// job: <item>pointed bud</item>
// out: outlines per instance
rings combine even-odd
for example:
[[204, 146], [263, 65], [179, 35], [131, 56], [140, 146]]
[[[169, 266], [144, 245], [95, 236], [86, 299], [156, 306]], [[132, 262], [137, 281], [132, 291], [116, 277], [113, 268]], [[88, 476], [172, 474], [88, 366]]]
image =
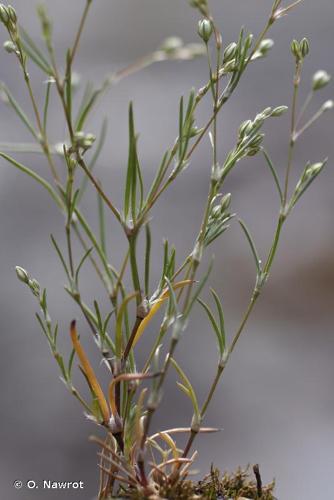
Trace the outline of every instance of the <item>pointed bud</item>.
[[246, 120], [240, 125], [239, 130], [239, 136], [241, 139], [248, 135], [251, 131], [253, 127], [253, 122], [250, 120]]
[[288, 106], [287, 106], [281, 105], [283, 106], [279, 106], [273, 109], [271, 116], [274, 117], [279, 117], [285, 113], [288, 109]]
[[213, 30], [212, 23], [207, 19], [203, 19], [199, 21], [198, 26], [198, 33], [199, 35], [205, 43], [208, 43], [212, 34]]
[[300, 47], [302, 56], [304, 59], [309, 53], [310, 48], [309, 46], [309, 42], [307, 38], [303, 38], [300, 43]]
[[11, 21], [15, 24], [16, 24], [17, 20], [17, 15], [15, 9], [10, 5], [8, 5], [7, 10], [8, 13]]
[[29, 280], [29, 286], [33, 294], [37, 297], [41, 296], [40, 295], [40, 285], [37, 280], [33, 279], [31, 280]]
[[8, 9], [2, 4], [0, 4], [0, 20], [3, 24], [7, 25], [10, 19], [9, 12], [8, 14]]
[[225, 49], [223, 57], [223, 62], [225, 63], [229, 61], [234, 58], [236, 52], [237, 46], [238, 45], [234, 42], [233, 42], [229, 44]]
[[296, 60], [300, 60], [302, 59], [302, 55], [300, 45], [298, 41], [297, 40], [293, 40], [291, 44], [291, 51], [293, 55], [296, 59]]
[[227, 211], [230, 205], [231, 201], [231, 193], [228, 193], [222, 197], [221, 202], [221, 212], [222, 214]]
[[19, 266], [16, 266], [15, 268], [18, 279], [22, 282], [26, 284], [29, 284], [29, 280], [30, 280], [29, 276], [26, 270]]
[[314, 92], [323, 88], [330, 82], [331, 78], [331, 77], [326, 71], [320, 70], [314, 74], [312, 81], [312, 88]]

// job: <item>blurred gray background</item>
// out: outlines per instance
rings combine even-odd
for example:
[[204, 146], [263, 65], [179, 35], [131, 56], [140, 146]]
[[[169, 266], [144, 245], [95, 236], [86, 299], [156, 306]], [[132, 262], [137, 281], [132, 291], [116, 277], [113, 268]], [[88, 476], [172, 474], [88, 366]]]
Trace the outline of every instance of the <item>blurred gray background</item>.
[[[205, 423], [223, 428], [221, 434], [198, 439], [200, 454], [196, 467], [207, 473], [211, 462], [223, 469], [259, 462], [265, 482], [277, 478], [277, 497], [283, 500], [310, 500], [332, 497], [334, 395], [333, 390], [334, 231], [333, 116], [330, 112], [299, 142], [293, 174], [296, 178], [308, 160], [318, 161], [329, 155], [329, 166], [297, 207], [286, 226], [270, 280], [227, 369]], [[33, 316], [37, 303], [15, 278], [14, 265], [22, 265], [48, 289], [51, 315], [61, 323], [61, 348], [68, 348], [68, 326], [71, 319], [81, 315], [62, 288], [65, 280], [48, 238], [52, 232], [63, 245], [64, 220], [46, 194], [33, 181], [0, 160], [0, 273], [1, 355], [0, 374], [1, 396], [1, 448], [0, 493], [1, 499], [70, 498], [93, 499], [97, 487], [96, 449], [86, 438], [97, 430], [83, 418], [81, 409], [58, 379], [58, 371]], [[154, 66], [112, 88], [91, 118], [89, 131], [98, 132], [103, 116], [109, 116], [108, 140], [98, 166], [99, 176], [119, 207], [127, 154], [127, 108], [130, 98], [134, 101], [137, 127], [140, 132], [140, 152], [146, 183], [151, 179], [163, 153], [177, 135], [177, 109], [179, 96], [208, 81], [205, 59], [181, 63], [169, 62]], [[291, 104], [293, 62], [288, 48], [292, 38], [310, 37], [311, 53], [305, 65], [302, 99], [306, 96], [313, 72], [321, 68], [333, 73], [334, 7], [332, 0], [304, 1], [299, 8], [275, 25], [270, 35], [277, 41], [269, 58], [254, 64], [220, 118], [220, 159], [233, 146], [238, 125], [269, 105]], [[197, 13], [182, 0], [95, 0], [75, 66], [85, 81], [101, 82], [104, 75], [127, 64], [156, 47], [168, 35], [179, 35], [187, 42], [196, 41]], [[179, 263], [193, 245], [207, 193], [210, 163], [208, 139], [195, 154], [191, 165], [153, 211], [154, 278], [158, 280], [163, 237], [176, 244]], [[279, 205], [271, 177], [261, 158], [241, 162], [228, 181], [227, 189], [233, 193], [233, 208], [248, 224], [264, 257], [270, 244]], [[216, 258], [212, 284], [224, 299], [228, 331], [232, 335], [246, 306], [254, 278], [253, 261], [237, 223], [213, 247]], [[202, 311], [198, 309], [179, 347], [177, 359], [183, 361], [187, 372], [202, 399], [216, 369], [215, 342]], [[240, 25], [257, 34], [263, 25], [272, 3], [268, 0], [211, 0], [212, 8], [221, 26], [225, 44], [236, 39]], [[45, 1], [54, 20], [54, 35], [59, 59], [71, 43], [84, 1]], [[287, 153], [289, 116], [266, 125], [266, 144], [283, 176]], [[182, 396], [170, 390], [154, 424], [167, 426], [188, 425], [192, 413]], [[14, 479], [84, 480], [85, 492], [15, 491], [12, 486]], [[3, 52], [0, 56], [0, 75], [30, 114], [31, 110], [14, 58]], [[0, 142], [31, 140], [10, 109], [0, 103]], [[12, 0], [22, 22], [37, 42], [41, 41], [35, 13], [35, 1]], [[64, 140], [65, 129], [56, 99], [51, 100], [50, 132], [55, 142]], [[95, 294], [103, 302], [101, 286], [94, 282], [87, 265], [82, 294], [90, 304]], [[125, 241], [111, 222], [110, 253], [119, 265]], [[35, 155], [15, 156], [46, 176], [46, 163]], [[82, 207], [93, 225], [96, 197], [91, 187]], [[36, 92], [41, 100], [45, 87], [39, 71], [30, 70]], [[332, 85], [317, 95], [313, 111], [334, 94]], [[198, 114], [198, 124], [203, 124], [211, 109], [207, 100]], [[94, 357], [94, 345], [85, 344]], [[84, 324], [80, 322], [82, 337], [86, 335]], [[1, 27], [1, 41], [7, 38]]]

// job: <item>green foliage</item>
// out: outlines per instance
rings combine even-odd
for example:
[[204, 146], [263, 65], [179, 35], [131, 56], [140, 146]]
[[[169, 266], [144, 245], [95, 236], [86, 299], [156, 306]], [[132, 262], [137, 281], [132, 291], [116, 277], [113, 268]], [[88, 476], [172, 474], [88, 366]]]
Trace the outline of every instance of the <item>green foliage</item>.
[[[299, 1], [282, 8], [282, 0], [274, 0], [266, 25], [258, 37], [241, 30], [237, 41], [228, 43], [212, 15], [208, 0], [190, 0], [190, 4], [202, 16], [197, 29], [203, 44], [186, 44], [176, 36], [165, 40], [159, 48], [129, 66], [109, 76], [97, 88], [89, 83], [80, 91], [73, 67], [90, 10], [94, 8], [94, 2], [87, 0], [72, 45], [66, 52], [64, 59], [65, 70], [63, 75], [57, 64], [52, 36], [52, 24], [44, 7], [38, 8], [44, 47], [39, 46], [19, 23], [14, 8], [0, 4], [0, 21], [9, 37], [4, 46], [10, 58], [16, 59], [30, 98], [31, 110], [25, 111], [3, 82], [0, 87], [1, 97], [31, 134], [35, 144], [4, 144], [4, 149], [19, 152], [36, 151], [43, 154], [50, 170], [50, 178], [42, 177], [29, 167], [4, 152], [0, 152], [1, 160], [30, 177], [45, 189], [65, 217], [64, 229], [66, 242], [63, 248], [52, 235], [51, 240], [67, 280], [65, 290], [77, 305], [99, 351], [110, 378], [109, 391], [105, 396], [82, 345], [73, 321], [70, 330], [72, 347], [66, 356], [59, 353], [57, 345], [58, 324], [51, 321], [46, 292], [21, 266], [16, 268], [18, 279], [29, 288], [39, 305], [40, 311], [36, 317], [58, 366], [65, 385], [84, 407], [87, 417], [106, 430], [106, 441], [97, 441], [102, 450], [100, 465], [101, 472], [100, 499], [112, 497], [115, 479], [135, 498], [147, 498], [160, 491], [164, 498], [181, 498], [195, 493], [201, 498], [214, 498], [218, 493], [232, 497], [243, 494], [259, 499], [259, 484], [248, 483], [242, 470], [232, 477], [213, 474], [198, 487], [184, 480], [195, 458], [190, 451], [197, 434], [217, 431], [201, 425], [226, 366], [270, 273], [285, 222], [302, 196], [322, 171], [327, 161], [308, 163], [290, 195], [290, 181], [296, 142], [324, 113], [334, 107], [333, 101], [326, 101], [312, 117], [300, 125], [311, 101], [330, 81], [330, 75], [322, 70], [314, 74], [309, 95], [299, 112], [298, 98], [303, 66], [310, 49], [307, 38], [292, 41], [291, 49], [295, 62], [293, 101], [291, 107], [291, 130], [288, 148], [288, 159], [283, 179], [263, 145], [265, 140], [263, 129], [267, 119], [283, 116], [288, 106], [269, 107], [241, 124], [238, 130], [235, 147], [221, 160], [220, 138], [218, 116], [233, 95], [249, 66], [266, 57], [274, 45], [267, 35], [272, 25], [296, 6]], [[147, 193], [138, 151], [138, 133], [135, 127], [134, 106], [130, 102], [128, 116], [128, 161], [124, 178], [123, 207], [118, 209], [104, 184], [95, 175], [95, 169], [107, 137], [107, 121], [103, 120], [97, 139], [89, 131], [89, 119], [106, 91], [124, 78], [158, 61], [192, 59], [199, 55], [207, 55], [208, 75], [201, 89], [191, 89], [187, 97], [181, 97], [176, 115], [178, 135], [172, 145], [164, 144], [154, 178], [149, 180]], [[255, 282], [248, 306], [235, 333], [226, 330], [222, 301], [217, 292], [211, 289], [214, 309], [201, 298], [214, 265], [212, 257], [206, 271], [198, 278], [208, 247], [216, 241], [217, 246], [233, 221], [234, 215], [230, 210], [232, 195], [225, 192], [225, 183], [241, 160], [245, 161], [262, 152], [279, 197], [276, 227], [268, 254], [261, 260], [250, 232], [243, 221], [239, 221], [255, 265]], [[161, 270], [158, 281], [152, 276], [153, 238], [149, 223], [159, 198], [189, 167], [199, 146], [209, 133], [212, 149], [208, 172], [208, 194], [196, 239], [182, 262], [174, 245], [164, 240]], [[202, 306], [215, 337], [219, 354], [215, 374], [202, 407], [191, 382], [174, 356], [179, 342], [186, 330], [192, 312], [197, 303]], [[191, 401], [194, 413], [189, 427], [169, 429], [150, 436], [153, 417], [160, 404], [167, 373], [172, 365], [180, 378], [178, 385]], [[95, 297], [89, 296], [89, 303], [83, 302], [81, 277], [89, 263], [105, 288], [109, 309], [105, 314]], [[48, 132], [50, 94], [57, 94], [67, 133], [63, 144], [55, 145]], [[111, 257], [109, 233], [111, 217], [116, 220], [128, 245], [119, 270]], [[99, 228], [96, 235], [83, 213], [82, 200], [88, 186], [96, 191]], [[30, 64], [37, 65], [47, 82], [43, 105], [39, 105], [29, 74]], [[136, 343], [147, 328], [150, 352], [142, 370], [136, 368]], [[89, 403], [78, 391], [71, 380], [78, 359], [87, 387]], [[207, 122], [196, 126], [197, 111], [205, 102], [211, 112]], [[188, 437], [183, 450], [179, 450], [172, 435], [185, 432]], [[164, 311], [159, 325], [153, 330], [151, 321], [161, 307]], [[158, 464], [149, 470], [148, 448]], [[137, 241], [144, 241], [144, 255], [138, 256]], [[273, 499], [270, 485], [261, 497]], [[235, 488], [236, 481], [246, 487], [241, 492]], [[162, 348], [168, 353], [161, 363]], [[82, 248], [78, 252], [74, 239]], [[133, 287], [127, 286], [130, 276]]]

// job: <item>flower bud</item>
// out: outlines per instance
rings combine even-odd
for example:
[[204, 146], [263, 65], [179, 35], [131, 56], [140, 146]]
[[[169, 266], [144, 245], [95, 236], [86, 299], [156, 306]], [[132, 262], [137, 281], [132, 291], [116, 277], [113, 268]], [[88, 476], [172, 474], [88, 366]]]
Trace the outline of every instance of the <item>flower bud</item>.
[[228, 193], [222, 197], [221, 202], [221, 213], [223, 213], [227, 211], [230, 205], [231, 201], [231, 193]]
[[15, 25], [17, 21], [17, 15], [15, 9], [10, 5], [8, 5], [7, 10], [10, 19]]
[[328, 100], [322, 105], [321, 109], [324, 113], [325, 112], [332, 110], [334, 107], [334, 101], [332, 100]]
[[232, 42], [225, 48], [223, 58], [223, 62], [225, 63], [229, 61], [234, 58], [236, 52], [237, 46], [238, 45], [234, 42]]
[[307, 38], [303, 38], [300, 43], [300, 48], [303, 59], [304, 58], [309, 54], [310, 47], [309, 46], [309, 42]]
[[6, 51], [6, 52], [11, 53], [15, 53], [17, 50], [17, 48], [15, 44], [10, 40], [4, 42], [3, 47]]
[[297, 40], [293, 40], [291, 44], [291, 51], [293, 55], [296, 59], [297, 60], [301, 60], [302, 58], [302, 56], [300, 44]]
[[263, 140], [264, 136], [264, 134], [257, 134], [251, 143], [249, 147], [252, 149], [257, 148], [260, 146]]
[[279, 106], [275, 108], [274, 108], [271, 114], [272, 117], [279, 117], [285, 113], [288, 109], [288, 106], [281, 105], [283, 106]]
[[29, 284], [29, 280], [30, 280], [29, 276], [26, 270], [19, 266], [16, 266], [15, 268], [18, 279], [22, 282], [26, 284]]
[[253, 34], [249, 33], [245, 40], [245, 47], [247, 51], [251, 46], [253, 41], [254, 36], [253, 35]]
[[0, 20], [3, 24], [7, 25], [10, 19], [9, 13], [7, 8], [2, 4], [0, 4]]
[[246, 120], [240, 125], [239, 130], [239, 136], [241, 139], [248, 135], [251, 131], [253, 127], [253, 122], [250, 120]]
[[312, 88], [314, 92], [323, 88], [330, 82], [331, 78], [331, 77], [327, 72], [323, 70], [319, 70], [314, 74], [312, 82]]
[[258, 51], [262, 53], [264, 56], [274, 45], [274, 41], [271, 39], [265, 39], [263, 40], [262, 40], [259, 46]]
[[324, 166], [324, 164], [323, 162], [319, 162], [311, 165], [305, 170], [305, 178], [306, 180], [316, 175], [321, 171]]
[[40, 285], [37, 280], [33, 279], [31, 280], [29, 280], [29, 286], [33, 294], [37, 297], [41, 296], [40, 295]]
[[212, 23], [207, 19], [203, 19], [199, 21], [198, 26], [198, 33], [199, 35], [205, 43], [208, 43], [212, 34], [213, 30]]

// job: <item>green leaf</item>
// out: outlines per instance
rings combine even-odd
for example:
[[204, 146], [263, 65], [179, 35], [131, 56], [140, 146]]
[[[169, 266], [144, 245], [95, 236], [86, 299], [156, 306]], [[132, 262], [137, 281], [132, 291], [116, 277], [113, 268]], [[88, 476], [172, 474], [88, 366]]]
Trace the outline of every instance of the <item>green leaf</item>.
[[184, 372], [175, 360], [174, 358], [170, 358], [170, 362], [177, 372], [182, 382], [182, 384], [178, 384], [179, 386], [191, 400], [193, 406], [194, 412], [198, 420], [200, 417], [200, 412], [198, 403], [196, 395], [194, 390], [188, 378], [185, 374]]
[[49, 75], [53, 75], [53, 71], [47, 59], [41, 50], [37, 46], [33, 40], [30, 36], [21, 25], [20, 27], [21, 43], [24, 51], [37, 66], [45, 73]]
[[123, 317], [126, 311], [127, 311], [127, 307], [130, 301], [137, 297], [138, 293], [139, 292], [134, 292], [126, 297], [122, 303], [119, 309], [116, 320], [116, 324], [115, 345], [116, 357], [120, 359], [121, 359], [122, 355], [122, 349], [123, 345], [122, 338], [123, 340], [122, 329]]
[[252, 255], [253, 255], [257, 271], [257, 275], [259, 276], [260, 275], [262, 271], [261, 266], [261, 261], [258, 255], [258, 253], [256, 249], [255, 244], [249, 231], [247, 227], [244, 222], [240, 219], [238, 219], [238, 221], [245, 235], [251, 249]]
[[150, 228], [148, 222], [145, 226], [146, 245], [145, 250], [145, 274], [144, 272], [145, 278], [145, 294], [147, 298], [149, 295], [150, 284], [150, 280], [151, 248], [151, 233]]
[[219, 317], [219, 321], [220, 331], [223, 342], [224, 349], [225, 349], [226, 341], [225, 327], [225, 323], [224, 314], [220, 299], [219, 298], [217, 294], [213, 288], [209, 288], [212, 294], [215, 301], [218, 312]]
[[222, 338], [221, 331], [218, 325], [210, 308], [202, 299], [198, 298], [198, 301], [205, 311], [206, 312], [213, 329], [214, 333], [216, 334], [220, 356], [222, 356], [224, 351], [224, 343]]
[[280, 184], [278, 176], [275, 168], [273, 163], [266, 150], [263, 150], [263, 154], [266, 160], [266, 162], [273, 176], [279, 195], [281, 203], [283, 202], [283, 193]]
[[12, 107], [20, 119], [23, 123], [28, 129], [36, 140], [39, 142], [39, 138], [38, 134], [30, 120], [22, 109], [9, 90], [4, 83], [0, 82], [0, 90], [3, 91], [7, 98], [9, 103]]
[[52, 82], [48, 81], [47, 83], [45, 99], [44, 105], [43, 118], [43, 128], [45, 134], [47, 130], [48, 111], [49, 107], [50, 96], [50, 93]]
[[207, 271], [205, 275], [203, 277], [201, 281], [200, 281], [192, 298], [190, 301], [188, 306], [184, 312], [184, 319], [186, 319], [189, 315], [194, 304], [198, 298], [204, 287], [211, 272], [213, 265], [213, 258], [212, 258]]
[[64, 257], [55, 239], [51, 233], [50, 237], [53, 245], [60, 260], [65, 271], [67, 277], [70, 283], [71, 283], [72, 279], [71, 281], [70, 273], [68, 268]]

